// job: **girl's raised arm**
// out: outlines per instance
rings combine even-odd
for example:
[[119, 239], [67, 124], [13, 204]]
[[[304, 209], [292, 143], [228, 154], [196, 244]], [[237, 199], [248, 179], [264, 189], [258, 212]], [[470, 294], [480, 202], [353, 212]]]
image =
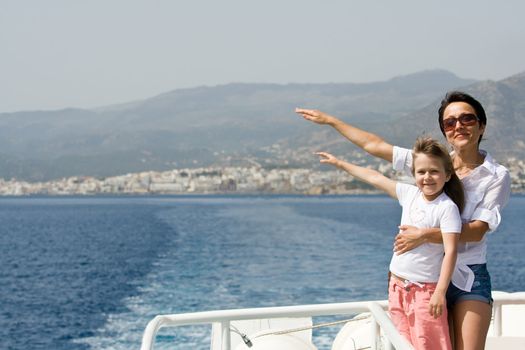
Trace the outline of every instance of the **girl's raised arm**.
[[396, 187], [396, 181], [395, 181], [372, 169], [362, 167], [340, 160], [331, 154], [326, 152], [317, 152], [316, 154], [321, 157], [320, 162], [335, 166], [345, 171], [351, 175], [385, 192], [393, 198], [397, 198]]

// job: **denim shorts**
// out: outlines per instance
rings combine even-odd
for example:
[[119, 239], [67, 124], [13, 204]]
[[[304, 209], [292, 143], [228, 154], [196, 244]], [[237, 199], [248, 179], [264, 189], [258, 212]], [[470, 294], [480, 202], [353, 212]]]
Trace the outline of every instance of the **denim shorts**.
[[474, 273], [474, 281], [470, 292], [463, 291], [455, 286], [451, 283], [448, 288], [446, 295], [448, 309], [450, 309], [459, 302], [467, 300], [474, 300], [483, 302], [492, 305], [493, 301], [491, 293], [491, 280], [486, 264], [467, 265]]

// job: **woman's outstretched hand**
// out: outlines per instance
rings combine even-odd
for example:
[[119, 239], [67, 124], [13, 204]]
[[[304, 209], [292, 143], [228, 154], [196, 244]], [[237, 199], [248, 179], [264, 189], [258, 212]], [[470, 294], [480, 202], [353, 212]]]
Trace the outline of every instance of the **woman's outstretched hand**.
[[318, 124], [328, 124], [334, 121], [336, 118], [325, 113], [317, 110], [305, 109], [299, 108], [295, 108], [295, 112], [300, 115], [305, 119], [314, 122]]
[[415, 248], [424, 243], [424, 239], [423, 235], [419, 229], [413, 226], [405, 225], [399, 226], [400, 233], [395, 237], [394, 246], [394, 251], [396, 255], [402, 254]]
[[315, 154], [321, 157], [320, 162], [336, 166], [336, 168], [339, 164], [339, 162], [341, 161], [331, 154], [326, 152], [316, 152]]

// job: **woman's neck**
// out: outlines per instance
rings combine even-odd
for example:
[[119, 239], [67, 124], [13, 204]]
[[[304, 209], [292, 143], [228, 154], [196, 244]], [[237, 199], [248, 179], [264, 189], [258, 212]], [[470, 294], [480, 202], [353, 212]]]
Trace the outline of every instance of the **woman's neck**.
[[453, 158], [453, 163], [454, 169], [459, 177], [467, 176], [471, 171], [483, 163], [485, 157], [480, 153], [478, 148], [473, 149], [455, 150]]

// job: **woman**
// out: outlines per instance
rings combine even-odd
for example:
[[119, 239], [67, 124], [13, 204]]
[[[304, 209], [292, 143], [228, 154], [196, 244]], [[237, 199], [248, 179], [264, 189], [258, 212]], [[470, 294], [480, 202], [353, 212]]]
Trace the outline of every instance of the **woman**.
[[[507, 204], [510, 194], [510, 177], [507, 169], [495, 162], [487, 152], [479, 149], [479, 145], [486, 127], [486, 114], [481, 104], [471, 96], [463, 92], [451, 91], [445, 96], [438, 111], [439, 126], [447, 141], [453, 149], [452, 155], [454, 168], [465, 189], [466, 204], [462, 214], [462, 226], [457, 264], [467, 292], [451, 286], [447, 292], [447, 302], [451, 310], [453, 331], [452, 338], [455, 350], [483, 350], [491, 318], [492, 303], [490, 277], [486, 265], [486, 233], [496, 230], [501, 221], [500, 211]], [[332, 116], [316, 110], [296, 109], [296, 112], [309, 121], [332, 126], [346, 138], [372, 155], [392, 162], [395, 170], [410, 171], [412, 163], [411, 150], [390, 145], [378, 136], [352, 126]], [[409, 226], [400, 226], [400, 234], [396, 237], [394, 248], [397, 254], [401, 254], [427, 242], [442, 243], [440, 229], [420, 229]]]

